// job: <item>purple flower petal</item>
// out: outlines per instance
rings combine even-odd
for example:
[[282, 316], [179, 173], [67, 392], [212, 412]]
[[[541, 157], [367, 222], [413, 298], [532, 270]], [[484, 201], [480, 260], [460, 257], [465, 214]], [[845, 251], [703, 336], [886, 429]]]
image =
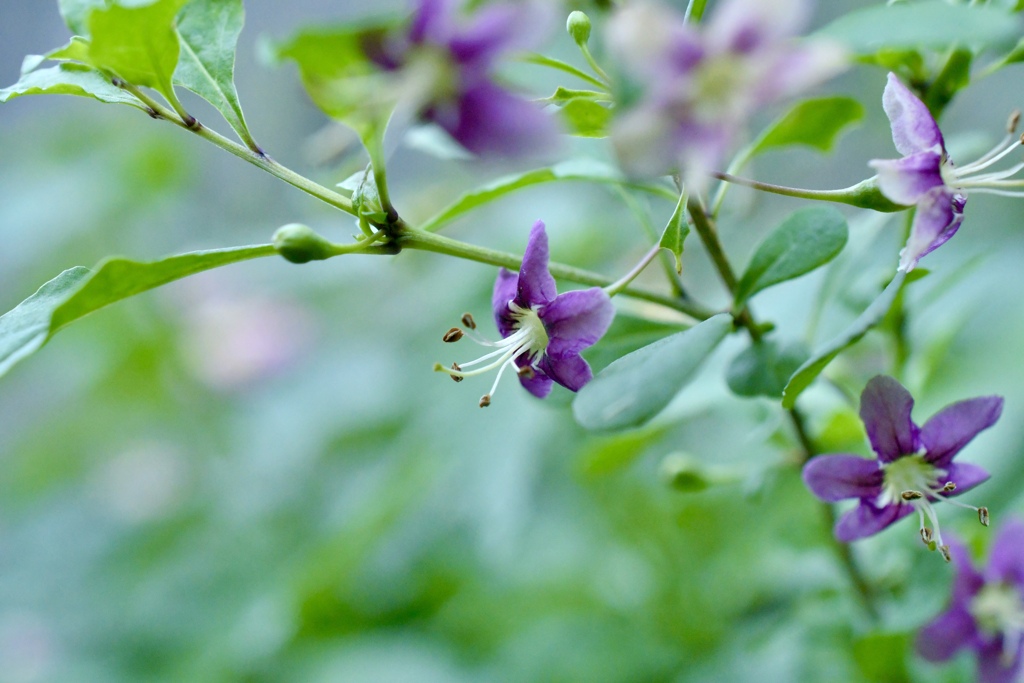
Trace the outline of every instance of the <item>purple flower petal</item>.
[[848, 498], [873, 498], [880, 495], [884, 474], [877, 460], [870, 460], [854, 455], [839, 454], [818, 456], [812, 459], [804, 466], [802, 474], [804, 482], [814, 495], [826, 502], [834, 502]]
[[925, 151], [894, 160], [872, 160], [868, 164], [879, 172], [877, 176], [879, 190], [889, 199], [899, 204], [912, 205], [920, 201], [924, 195], [934, 188], [945, 186], [941, 171], [941, 154], [933, 151]]
[[516, 304], [525, 308], [547, 304], [554, 300], [557, 294], [556, 284], [548, 269], [549, 255], [548, 240], [543, 222], [539, 220], [532, 227], [523, 259], [518, 279], [518, 289], [515, 299]]
[[550, 393], [553, 382], [543, 371], [534, 367], [534, 372], [532, 376], [519, 375], [520, 382], [524, 388], [537, 398], [544, 398]]
[[980, 432], [992, 426], [1000, 417], [1003, 406], [1003, 398], [996, 396], [988, 396], [957, 402], [946, 407], [927, 421], [922, 428], [920, 434], [921, 442], [927, 450], [926, 459], [937, 466], [945, 468], [957, 453], [964, 447]]
[[967, 491], [988, 480], [990, 477], [989, 473], [982, 467], [968, 463], [951, 463], [944, 468], [947, 472], [946, 480], [956, 483], [956, 489], [951, 493], [946, 495], [953, 496], [958, 495]]
[[539, 315], [549, 336], [548, 354], [557, 357], [578, 353], [596, 343], [606, 332], [614, 316], [615, 310], [608, 295], [602, 288], [596, 287], [585, 290], [575, 290], [558, 295], [553, 301], [540, 309]]
[[1014, 519], [1006, 522], [1003, 526], [993, 544], [988, 564], [985, 573], [986, 580], [992, 582], [1006, 582], [1014, 584], [1019, 591], [1024, 591], [1024, 523]]
[[916, 453], [919, 445], [919, 429], [911, 420], [911, 413], [914, 403], [912, 396], [899, 382], [889, 376], [876, 376], [869, 381], [861, 395], [860, 414], [873, 448], [882, 463], [891, 462], [903, 455]]
[[956, 571], [951, 594], [951, 607], [968, 608], [970, 600], [975, 596], [984, 584], [983, 576], [975, 569], [967, 548], [953, 537], [949, 542], [949, 546], [953, 565]]
[[477, 83], [463, 92], [455, 102], [444, 106], [436, 105], [427, 112], [428, 117], [444, 129], [460, 144], [472, 153], [483, 156], [498, 155], [512, 157], [547, 155], [559, 145], [558, 130], [554, 120], [537, 105], [506, 90], [485, 79], [479, 79]]
[[762, 0], [730, 0], [719, 5], [708, 23], [707, 34], [712, 45], [722, 52], [753, 53], [771, 48], [773, 43], [778, 43], [795, 34], [804, 26], [812, 9], [806, 0], [773, 0], [769, 3]]
[[1020, 645], [1010, 664], [1003, 663], [1002, 640], [997, 640], [980, 650], [978, 654], [978, 683], [1019, 683], [1022, 666]]
[[916, 650], [923, 657], [932, 662], [949, 660], [959, 649], [972, 644], [977, 635], [977, 631], [974, 619], [964, 606], [955, 606], [940, 615], [921, 630], [916, 640]]
[[905, 86], [899, 80], [893, 73], [889, 73], [888, 82], [883, 95], [883, 107], [890, 121], [894, 143], [898, 151], [905, 156], [924, 151], [941, 152], [944, 148], [944, 141], [938, 126], [925, 104]]
[[581, 388], [594, 377], [588, 364], [580, 355], [573, 353], [560, 357], [545, 355], [538, 364], [541, 369], [555, 381], [574, 392]]
[[425, 42], [440, 43], [445, 42], [454, 29], [454, 0], [419, 0], [417, 8], [414, 13], [408, 34], [410, 42], [417, 44]]
[[475, 13], [470, 23], [448, 42], [452, 54], [461, 64], [476, 63], [491, 63], [500, 53], [512, 50], [527, 49], [543, 40], [551, 23], [551, 8], [548, 4], [537, 2], [485, 5]]
[[835, 538], [841, 542], [850, 542], [870, 536], [880, 531], [911, 513], [914, 508], [909, 505], [889, 505], [879, 508], [862, 499], [858, 506], [844, 514], [835, 525], [834, 532]]
[[957, 197], [944, 187], [934, 188], [919, 201], [908, 241], [901, 253], [899, 269], [909, 272], [914, 268], [918, 260], [946, 242], [957, 232], [963, 219], [962, 211], [956, 211]]
[[516, 297], [518, 288], [518, 276], [504, 268], [501, 268], [496, 279], [492, 296], [492, 308], [497, 328], [502, 338], [509, 336], [513, 331], [515, 322], [511, 315], [508, 303]]

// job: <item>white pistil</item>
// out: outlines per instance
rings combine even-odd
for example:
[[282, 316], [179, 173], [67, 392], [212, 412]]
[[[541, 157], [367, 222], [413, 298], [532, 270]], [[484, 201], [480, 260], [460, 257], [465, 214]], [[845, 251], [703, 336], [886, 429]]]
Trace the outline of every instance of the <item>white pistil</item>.
[[[497, 341], [486, 340], [472, 331], [475, 325], [467, 325], [468, 330], [463, 330], [467, 336], [484, 346], [496, 349], [472, 361], [446, 368], [439, 363], [434, 366], [434, 370], [445, 372], [459, 380], [464, 378], [481, 374], [497, 369], [497, 374], [489, 392], [481, 398], [480, 406], [485, 407], [489, 404], [501, 378], [507, 368], [516, 364], [517, 359], [525, 357], [531, 360], [535, 359], [546, 350], [549, 342], [547, 331], [537, 311], [532, 308], [523, 308], [511, 301], [507, 304], [513, 320], [513, 333], [506, 337]], [[483, 363], [487, 363], [468, 372], [466, 369]], [[463, 323], [472, 319], [467, 313], [463, 318]]]
[[982, 632], [992, 637], [1001, 637], [1002, 643], [1001, 661], [1006, 667], [1012, 663], [1024, 638], [1024, 601], [1018, 589], [1013, 585], [997, 582], [984, 584], [970, 602], [969, 610]]
[[923, 449], [919, 453], [901, 456], [892, 462], [883, 465], [883, 479], [882, 492], [877, 502], [881, 506], [906, 504], [912, 506], [918, 513], [920, 533], [922, 540], [930, 550], [939, 550], [946, 561], [950, 561], [948, 546], [943, 542], [938, 518], [933, 502], [942, 501], [956, 506], [975, 510], [983, 524], [988, 521], [987, 509], [966, 505], [943, 496], [956, 490], [956, 483], [946, 480], [948, 472], [928, 462]]
[[940, 172], [946, 186], [958, 190], [970, 190], [974, 192], [1019, 197], [1024, 196], [1022, 192], [1009, 191], [1003, 188], [1015, 188], [1024, 187], [1024, 180], [1006, 180], [1024, 169], [1024, 163], [1019, 163], [1006, 170], [986, 173], [979, 173], [1007, 156], [1024, 144], [1024, 136], [1018, 137], [1011, 135], [1019, 117], [1011, 117], [1011, 134], [1006, 136], [999, 144], [976, 161], [959, 167], [955, 166], [947, 155], [940, 164]]

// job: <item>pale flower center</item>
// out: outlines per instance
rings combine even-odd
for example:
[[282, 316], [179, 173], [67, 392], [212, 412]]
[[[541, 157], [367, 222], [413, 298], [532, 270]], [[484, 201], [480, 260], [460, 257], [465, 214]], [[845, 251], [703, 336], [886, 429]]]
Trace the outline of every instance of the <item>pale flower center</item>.
[[955, 483], [947, 480], [948, 472], [927, 461], [925, 457], [926, 451], [922, 448], [920, 452], [902, 456], [891, 462], [883, 465], [883, 477], [882, 492], [876, 501], [880, 507], [906, 504], [912, 506], [918, 513], [921, 538], [930, 550], [939, 550], [946, 561], [950, 560], [949, 548], [942, 540], [938, 517], [932, 502], [943, 501], [959, 507], [965, 507], [976, 511], [982, 524], [988, 526], [988, 512], [986, 508], [977, 508], [950, 500], [943, 495], [956, 489]]
[[[496, 349], [479, 358], [463, 364], [455, 364], [450, 368], [445, 368], [439, 364], [435, 365], [435, 370], [446, 372], [457, 380], [491, 371], [497, 369], [498, 372], [490, 391], [481, 398], [481, 407], [488, 405], [505, 370], [516, 365], [517, 359], [524, 357], [531, 362], [518, 370], [520, 374], [527, 375], [533, 372], [533, 366], [547, 348], [550, 340], [547, 330], [539, 315], [537, 308], [520, 307], [513, 301], [509, 301], [508, 306], [513, 322], [513, 331], [509, 336], [497, 341], [489, 341], [474, 333], [471, 328], [465, 332], [478, 343]], [[474, 366], [480, 366], [470, 370], [465, 369]]]
[[1005, 665], [1011, 664], [1020, 646], [1024, 632], [1024, 601], [1018, 589], [1010, 584], [995, 582], [985, 584], [970, 602], [969, 610], [981, 631], [989, 636], [1002, 638], [1002, 660]]

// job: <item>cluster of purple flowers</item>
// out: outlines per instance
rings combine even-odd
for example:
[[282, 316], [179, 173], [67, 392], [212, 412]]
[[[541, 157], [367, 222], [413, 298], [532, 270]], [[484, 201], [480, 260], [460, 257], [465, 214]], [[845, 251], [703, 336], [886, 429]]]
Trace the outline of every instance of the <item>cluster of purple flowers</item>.
[[[992, 683], [1014, 680], [1020, 674], [1024, 634], [1024, 523], [1007, 523], [996, 541], [989, 566], [975, 571], [962, 544], [943, 538], [936, 506], [941, 502], [973, 509], [986, 527], [989, 510], [953, 501], [990, 477], [982, 467], [953, 460], [976, 435], [999, 420], [1004, 399], [990, 395], [953, 403], [920, 426], [912, 420], [913, 397], [897, 380], [879, 375], [868, 382], [861, 396], [860, 412], [875, 459], [849, 454], [814, 456], [803, 469], [804, 482], [817, 497], [829, 503], [850, 499], [857, 502], [835, 524], [836, 539], [846, 543], [878, 533], [902, 518], [916, 514], [921, 541], [957, 566], [951, 607], [922, 631], [917, 647], [927, 659], [944, 660], [964, 646], [978, 651], [981, 681]], [[793, 40], [809, 13], [806, 0], [724, 0], [699, 30], [660, 5], [632, 2], [614, 14], [607, 41], [640, 86], [640, 98], [616, 114], [610, 136], [623, 168], [635, 174], [680, 174], [690, 192], [703, 193], [709, 172], [720, 167], [754, 113], [763, 106], [791, 96], [837, 73], [845, 64], [845, 55], [829, 43]], [[441, 67], [418, 103], [418, 115], [438, 124], [467, 149], [478, 154], [518, 155], [550, 148], [557, 132], [552, 118], [538, 106], [502, 86], [493, 78], [498, 58], [509, 50], [523, 47], [535, 40], [538, 5], [489, 4], [470, 18], [460, 19], [456, 0], [420, 0], [409, 26], [387, 53], [390, 68], [405, 68], [428, 57]], [[555, 383], [578, 392], [593, 376], [580, 352], [599, 341], [615, 315], [609, 296], [601, 287], [558, 294], [548, 267], [548, 237], [540, 220], [531, 231], [519, 273], [499, 270], [491, 305], [500, 340], [490, 341], [478, 335], [471, 317], [445, 335], [445, 342], [469, 336], [492, 350], [474, 361], [434, 367], [457, 380], [494, 370], [497, 376], [479, 405], [489, 405], [502, 375], [512, 367], [524, 388], [539, 399], [548, 395]], [[879, 190], [895, 204], [917, 207], [910, 236], [898, 264], [904, 272], [952, 237], [962, 223], [968, 189], [1006, 194], [1022, 164], [1002, 172], [985, 172], [1020, 144], [1011, 127], [1006, 139], [978, 161], [958, 167], [950, 160], [941, 131], [925, 104], [891, 73], [882, 99], [900, 159], [872, 161]]]

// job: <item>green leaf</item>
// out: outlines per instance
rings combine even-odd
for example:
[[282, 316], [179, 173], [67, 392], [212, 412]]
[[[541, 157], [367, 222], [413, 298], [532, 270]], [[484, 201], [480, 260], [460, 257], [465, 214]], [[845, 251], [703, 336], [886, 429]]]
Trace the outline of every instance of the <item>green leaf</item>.
[[107, 0], [58, 0], [59, 10], [66, 24], [73, 33], [84, 36], [87, 32], [87, 21], [89, 13], [95, 9], [105, 9], [108, 5]]
[[752, 343], [749, 347], [737, 355], [729, 365], [726, 375], [727, 384], [734, 393], [740, 396], [750, 397], [765, 396], [779, 400], [790, 377], [807, 359], [810, 353], [804, 344], [797, 342], [783, 344], [771, 339], [765, 339]]
[[610, 109], [588, 97], [578, 97], [568, 100], [559, 110], [560, 114], [569, 131], [576, 136], [602, 138], [607, 136], [607, 126], [611, 116]]
[[913, 639], [909, 633], [900, 632], [888, 633], [875, 631], [859, 638], [853, 643], [853, 656], [858, 668], [867, 681], [882, 683], [908, 683], [912, 680], [907, 667], [907, 655], [912, 649]]
[[298, 65], [305, 88], [316, 106], [329, 116], [349, 125], [358, 133], [365, 143], [383, 129], [400, 95], [395, 83], [367, 57], [367, 51], [378, 48], [395, 22], [391, 21], [380, 21], [361, 26], [345, 26], [332, 29], [318, 29], [301, 32], [289, 40], [272, 46], [273, 55], [276, 60], [292, 60]]
[[906, 278], [906, 272], [899, 271], [886, 288], [850, 326], [839, 335], [814, 352], [812, 356], [791, 377], [783, 393], [783, 407], [789, 409], [793, 407], [799, 394], [810, 385], [824, 369], [838, 354], [858, 341], [871, 329], [883, 320], [895, 301]]
[[258, 148], [246, 125], [233, 79], [235, 56], [238, 38], [244, 23], [244, 12], [242, 0], [190, 0], [178, 16], [177, 27], [181, 48], [180, 60], [174, 73], [174, 82], [192, 91], [210, 103], [220, 112], [242, 140], [252, 149]]
[[883, 49], [927, 47], [944, 50], [954, 44], [967, 45], [977, 48], [1012, 40], [1021, 34], [1020, 20], [1005, 10], [990, 6], [969, 6], [949, 3], [944, 0], [931, 0], [914, 4], [874, 5], [845, 14], [820, 30], [817, 35], [838, 40], [856, 53], [869, 55]]
[[842, 131], [850, 125], [862, 119], [864, 115], [864, 108], [856, 99], [836, 96], [802, 101], [793, 106], [789, 111], [769, 126], [753, 144], [748, 158], [772, 148], [794, 145], [805, 145], [824, 151], [829, 151]]
[[673, 213], [668, 222], [658, 245], [672, 252], [675, 258], [677, 273], [681, 274], [682, 270], [681, 256], [683, 252], [685, 238], [689, 234], [690, 229], [685, 217], [686, 194], [682, 193]]
[[837, 209], [828, 206], [803, 208], [790, 216], [761, 243], [739, 281], [735, 296], [735, 306], [740, 308], [750, 296], [770, 286], [795, 278], [823, 265], [839, 254], [846, 243], [848, 235], [846, 220]]
[[559, 86], [551, 96], [545, 99], [548, 102], [560, 104], [579, 98], [607, 101], [609, 97], [608, 93], [591, 90], [587, 90], [571, 89]]
[[86, 66], [73, 63], [63, 63], [53, 67], [31, 71], [24, 74], [16, 84], [0, 90], [0, 103], [25, 95], [50, 94], [63, 94], [92, 97], [102, 102], [124, 104], [133, 106], [146, 110], [146, 106], [131, 94], [112, 84], [109, 80], [96, 70]]
[[89, 61], [98, 68], [111, 71], [133, 85], [153, 88], [174, 104], [178, 101], [173, 91], [172, 78], [178, 62], [180, 43], [174, 27], [175, 16], [186, 0], [159, 0], [146, 6], [130, 7], [116, 5], [92, 11], [87, 17], [90, 37]]
[[199, 272], [249, 259], [277, 254], [272, 245], [259, 245], [216, 250], [195, 252], [173, 256], [155, 262], [139, 262], [117, 257], [106, 259], [93, 270], [78, 266], [67, 270], [41, 287], [37, 292], [0, 318], [0, 375], [4, 374], [17, 362], [39, 349], [61, 328], [100, 308], [170, 282]]
[[588, 160], [574, 160], [557, 164], [553, 167], [538, 169], [500, 178], [477, 189], [466, 193], [422, 224], [421, 229], [427, 231], [435, 231], [459, 216], [517, 190], [534, 185], [550, 182], [572, 180], [629, 187], [674, 200], [678, 198], [677, 193], [666, 186], [637, 183], [632, 183], [610, 166]]
[[544, 55], [535, 53], [531, 53], [523, 57], [522, 61], [532, 64], [546, 67], [565, 72], [577, 77], [603, 90], [608, 87], [599, 80], [574, 66], [560, 60], [548, 57]]
[[693, 376], [702, 363], [733, 328], [732, 318], [727, 314], [718, 314], [685, 331], [667, 337], [616, 360], [581, 389], [573, 403], [573, 412], [578, 422], [588, 430], [614, 430], [641, 426], [660, 412]]

